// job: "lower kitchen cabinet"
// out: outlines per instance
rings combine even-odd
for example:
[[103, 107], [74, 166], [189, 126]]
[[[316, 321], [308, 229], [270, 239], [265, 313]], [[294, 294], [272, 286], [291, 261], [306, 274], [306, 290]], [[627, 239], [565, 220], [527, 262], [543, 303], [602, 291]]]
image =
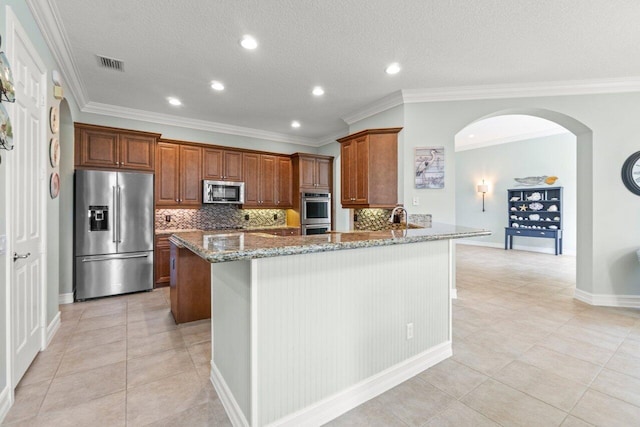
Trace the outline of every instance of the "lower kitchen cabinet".
[[170, 280], [170, 248], [169, 239], [170, 235], [160, 235], [155, 238], [154, 258], [155, 268], [155, 288], [164, 287], [169, 286]]
[[188, 249], [178, 246], [170, 241], [170, 289], [171, 311], [177, 324], [210, 318], [211, 314], [211, 272], [211, 264]]

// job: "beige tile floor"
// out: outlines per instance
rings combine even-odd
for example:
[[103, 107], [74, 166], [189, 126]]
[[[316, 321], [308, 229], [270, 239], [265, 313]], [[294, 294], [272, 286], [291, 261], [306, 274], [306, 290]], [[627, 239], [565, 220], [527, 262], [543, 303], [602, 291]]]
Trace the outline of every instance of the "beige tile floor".
[[[640, 310], [592, 307], [571, 298], [575, 285], [575, 258], [457, 245], [458, 300], [454, 300], [454, 356], [329, 423], [330, 426], [631, 426], [640, 425]], [[230, 425], [218, 398], [208, 380], [208, 361], [210, 357], [210, 327], [207, 321], [175, 326], [169, 314], [166, 290], [148, 293], [61, 306], [63, 324], [49, 348], [40, 354], [16, 390], [16, 402], [4, 423], [8, 425], [76, 426], [99, 425], [211, 426]]]

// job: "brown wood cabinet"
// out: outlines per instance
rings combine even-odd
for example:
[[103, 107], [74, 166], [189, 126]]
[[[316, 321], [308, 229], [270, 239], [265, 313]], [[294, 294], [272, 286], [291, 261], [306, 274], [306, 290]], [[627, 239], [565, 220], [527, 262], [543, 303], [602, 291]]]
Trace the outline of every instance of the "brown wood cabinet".
[[243, 158], [244, 177], [245, 187], [245, 202], [242, 208], [281, 208], [283, 209], [292, 207], [291, 186], [291, 161], [289, 157], [268, 154], [244, 153]]
[[211, 293], [210, 264], [187, 248], [179, 247], [171, 241], [170, 246], [170, 289], [171, 311], [176, 323], [182, 323], [211, 318]]
[[233, 150], [226, 150], [214, 148], [204, 148], [203, 152], [204, 156], [203, 167], [203, 179], [211, 180], [234, 181], [243, 181], [243, 167], [242, 152]]
[[398, 184], [397, 163], [397, 134], [403, 128], [386, 128], [365, 130], [337, 140], [341, 145], [341, 200], [343, 208], [364, 208], [368, 207], [377, 208], [395, 207], [397, 203], [397, 188]]
[[155, 279], [155, 288], [169, 286], [170, 280], [170, 248], [169, 239], [170, 235], [157, 235], [155, 238], [154, 261]]
[[198, 146], [169, 142], [163, 140], [157, 144], [156, 155], [157, 159], [156, 176], [156, 207], [200, 207], [202, 202], [202, 148]]
[[333, 158], [329, 156], [324, 156], [299, 153], [292, 154], [294, 182], [294, 187], [300, 191], [309, 191], [314, 190], [327, 191], [331, 191], [332, 183], [332, 176]]
[[146, 132], [140, 132], [100, 126], [75, 123], [75, 168], [107, 169], [123, 169], [145, 171], [153, 171], [155, 166], [155, 156], [156, 142], [160, 135]]

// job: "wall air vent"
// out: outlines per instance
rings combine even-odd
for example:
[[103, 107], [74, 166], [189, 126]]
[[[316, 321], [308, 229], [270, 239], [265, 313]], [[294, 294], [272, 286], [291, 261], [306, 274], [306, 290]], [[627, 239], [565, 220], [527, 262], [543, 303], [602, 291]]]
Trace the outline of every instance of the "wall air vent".
[[124, 72], [124, 62], [120, 60], [106, 57], [98, 55], [96, 55], [98, 60], [98, 65], [103, 68], [111, 69], [112, 70]]

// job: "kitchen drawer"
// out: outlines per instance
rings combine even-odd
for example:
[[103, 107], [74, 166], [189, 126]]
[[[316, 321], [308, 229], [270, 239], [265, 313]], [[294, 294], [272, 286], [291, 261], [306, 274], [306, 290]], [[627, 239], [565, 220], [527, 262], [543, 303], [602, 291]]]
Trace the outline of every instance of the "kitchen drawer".
[[554, 230], [546, 229], [542, 230], [538, 229], [512, 229], [508, 231], [508, 233], [515, 236], [539, 237], [544, 237], [555, 238], [559, 230]]

